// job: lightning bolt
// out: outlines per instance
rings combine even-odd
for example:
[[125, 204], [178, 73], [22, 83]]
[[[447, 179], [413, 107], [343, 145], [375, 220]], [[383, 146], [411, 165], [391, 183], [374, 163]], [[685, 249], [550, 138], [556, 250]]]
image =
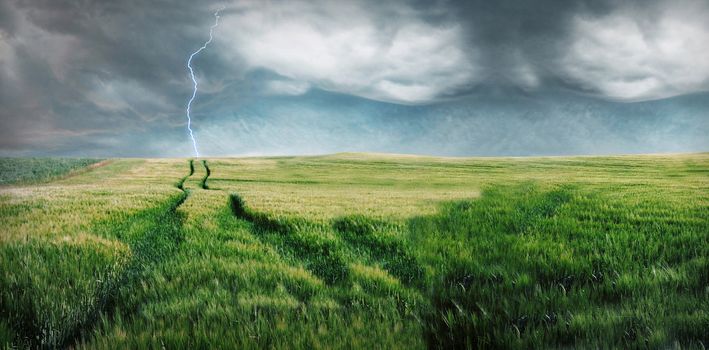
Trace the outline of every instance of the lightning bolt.
[[191, 106], [196, 96], [198, 87], [198, 83], [195, 77], [194, 71], [192, 65], [192, 61], [194, 57], [202, 51], [206, 49], [208, 45], [212, 42], [213, 38], [213, 30], [218, 26], [220, 17], [218, 13], [224, 9], [223, 7], [214, 12], [215, 21], [214, 25], [211, 26], [209, 32], [209, 39], [197, 50], [190, 55], [187, 61], [187, 67], [189, 70], [191, 78], [193, 82], [193, 91], [192, 95], [187, 104], [186, 114], [188, 123], [187, 124], [188, 131], [194, 147], [195, 156], [200, 157], [196, 140], [194, 136], [194, 133], [191, 127], [192, 121], [190, 113], [191, 113]]

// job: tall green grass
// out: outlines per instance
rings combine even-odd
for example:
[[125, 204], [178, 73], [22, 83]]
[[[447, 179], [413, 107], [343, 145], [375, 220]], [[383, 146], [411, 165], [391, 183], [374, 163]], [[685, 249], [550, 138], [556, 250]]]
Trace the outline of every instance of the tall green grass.
[[4, 245], [0, 251], [0, 260], [4, 263], [0, 275], [0, 315], [15, 332], [14, 342], [22, 346], [41, 347], [55, 347], [69, 345], [92, 327], [99, 314], [109, 312], [120, 289], [138, 282], [141, 274], [149, 265], [166, 257], [179, 241], [179, 218], [174, 210], [185, 197], [178, 196], [161, 206], [140, 212], [120, 222], [109, 221], [96, 224], [94, 231], [101, 236], [112, 239], [77, 243], [50, 242], [41, 240]]
[[[432, 267], [430, 296], [432, 307], [427, 313], [426, 339], [429, 347], [502, 348], [541, 348], [562, 346], [579, 347], [664, 348], [678, 344], [688, 347], [701, 347], [707, 343], [709, 324], [709, 306], [707, 292], [709, 213], [705, 211], [689, 216], [677, 216], [682, 210], [660, 200], [632, 205], [607, 199], [602, 193], [566, 186], [539, 187], [533, 183], [513, 186], [494, 187], [484, 192], [481, 200], [452, 203], [437, 215], [415, 219], [410, 222], [412, 244]], [[651, 211], [652, 217], [637, 214]]]
[[79, 347], [96, 348], [134, 348], [155, 347], [184, 348], [226, 347], [247, 348], [356, 348], [389, 347], [422, 348], [421, 327], [417, 321], [419, 297], [381, 269], [368, 265], [334, 237], [322, 238], [328, 229], [315, 224], [274, 219], [249, 209], [234, 195], [227, 201], [222, 192], [201, 190], [201, 180], [188, 180], [184, 185], [190, 196], [178, 211], [186, 214], [183, 230], [184, 238], [172, 255], [147, 270], [138, 284], [123, 289], [116, 305], [116, 314], [102, 318], [93, 336], [84, 339]]
[[[89, 214], [87, 208], [102, 204], [102, 196], [111, 194], [112, 187], [98, 192], [92, 187], [88, 191], [101, 194], [87, 197], [85, 193], [75, 193], [74, 201], [59, 197], [59, 202], [73, 207], [65, 208], [50, 201], [43, 201], [33, 205], [3, 202], [0, 206], [0, 215], [4, 220], [4, 229], [11, 231], [25, 230], [29, 223], [36, 231], [34, 235], [23, 233], [24, 240], [3, 235], [0, 250], [0, 317], [5, 332], [0, 332], [0, 344], [14, 344], [20, 347], [52, 348], [69, 346], [93, 328], [98, 317], [111, 312], [119, 290], [138, 281], [142, 271], [154, 261], [161, 259], [179, 240], [180, 220], [175, 210], [186, 197], [184, 192], [175, 194], [156, 204], [135, 212], [109, 211], [100, 220]], [[56, 227], [71, 227], [82, 232], [63, 232]], [[30, 219], [25, 223], [15, 217]], [[102, 213], [100, 209], [90, 214]], [[112, 196], [121, 196], [119, 191]], [[114, 205], [121, 202], [109, 201]], [[143, 196], [135, 196], [139, 201]]]
[[[709, 182], [706, 155], [668, 157], [451, 160], [343, 155], [325, 157], [234, 160], [185, 161], [117, 162], [114, 169], [61, 181], [70, 191], [9, 188], [0, 194], [0, 214], [9, 233], [0, 239], [0, 341], [22, 347], [133, 348], [459, 348], [702, 348], [709, 344]], [[49, 193], [71, 208], [55, 208], [50, 201], [32, 197]], [[123, 214], [110, 208], [113, 204], [132, 210]], [[97, 220], [82, 214], [94, 206]], [[157, 185], [161, 190], [147, 196], [142, 192]], [[477, 198], [455, 199], [472, 192]], [[26, 225], [33, 220], [57, 222]], [[434, 208], [408, 214], [426, 205]], [[83, 233], [69, 235], [68, 227]], [[29, 234], [41, 228], [42, 236]]]

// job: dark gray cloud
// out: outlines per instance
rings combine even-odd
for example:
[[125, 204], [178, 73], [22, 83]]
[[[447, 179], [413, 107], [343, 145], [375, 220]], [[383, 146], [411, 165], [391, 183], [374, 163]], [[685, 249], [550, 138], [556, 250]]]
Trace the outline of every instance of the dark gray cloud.
[[194, 109], [196, 134], [206, 154], [316, 153], [353, 150], [465, 155], [645, 152], [706, 150], [709, 109], [706, 100], [709, 84], [709, 3], [702, 0], [652, 1], [571, 0], [503, 1], [226, 1], [206, 3], [189, 1], [0, 0], [0, 154], [136, 155], [189, 155], [190, 145], [185, 133], [184, 107], [191, 90], [185, 66], [187, 56], [205, 40], [215, 8], [225, 6], [213, 45], [194, 60], [201, 88]]

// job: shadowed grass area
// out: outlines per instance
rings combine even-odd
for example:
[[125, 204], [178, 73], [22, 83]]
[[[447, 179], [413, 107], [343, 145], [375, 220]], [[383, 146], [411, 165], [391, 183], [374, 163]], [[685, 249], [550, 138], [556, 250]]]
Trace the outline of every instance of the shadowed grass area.
[[[634, 206], [621, 206], [598, 193], [567, 186], [544, 188], [529, 184], [495, 188], [484, 192], [480, 200], [450, 204], [440, 214], [411, 220], [412, 240], [424, 260], [437, 267], [430, 294], [433, 307], [427, 314], [427, 340], [430, 347], [449, 347], [542, 348], [552, 346], [595, 347], [667, 347], [678, 341], [685, 346], [700, 346], [706, 344], [709, 321], [706, 272], [709, 267], [707, 237], [709, 217], [706, 212], [697, 217], [678, 218], [664, 202], [647, 202]], [[656, 212], [652, 221], [641, 220], [633, 214], [644, 209]]]
[[32, 183], [54, 179], [97, 163], [102, 159], [72, 158], [0, 158], [0, 185], [4, 185], [18, 183]]
[[404, 283], [422, 286], [423, 269], [411, 251], [405, 240], [405, 230], [400, 226], [376, 219], [372, 219], [359, 215], [354, 215], [334, 220], [333, 226], [342, 237], [356, 249], [365, 251], [371, 258], [377, 260], [383, 268]]
[[242, 199], [233, 193], [230, 197], [230, 205], [236, 217], [251, 222], [254, 226], [256, 235], [266, 241], [279, 246], [280, 251], [304, 260], [307, 268], [328, 283], [332, 284], [347, 278], [349, 270], [345, 255], [339, 241], [331, 234], [321, 227], [303, 220], [285, 219], [274, 219], [262, 213], [254, 212], [246, 207]]

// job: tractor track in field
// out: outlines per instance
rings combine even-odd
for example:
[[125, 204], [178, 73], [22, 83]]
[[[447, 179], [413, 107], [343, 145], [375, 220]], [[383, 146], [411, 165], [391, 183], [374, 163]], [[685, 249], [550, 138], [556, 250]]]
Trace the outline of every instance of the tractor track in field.
[[[106, 287], [99, 291], [96, 296], [97, 304], [89, 313], [85, 320], [79, 323], [69, 331], [66, 338], [58, 344], [35, 344], [41, 347], [51, 347], [74, 348], [87, 338], [90, 333], [97, 328], [102, 315], [106, 315], [109, 319], [113, 318], [120, 295], [121, 286], [127, 286], [131, 290], [134, 284], [140, 282], [143, 273], [152, 265], [170, 255], [167, 250], [176, 249], [182, 239], [181, 232], [183, 220], [182, 216], [177, 210], [189, 197], [190, 191], [184, 188], [184, 183], [195, 173], [194, 160], [189, 159], [189, 173], [176, 183], [175, 187], [181, 190], [182, 194], [167, 205], [165, 210], [148, 219], [144, 218], [140, 213], [131, 218], [137, 222], [144, 220], [152, 220], [156, 228], [162, 227], [166, 224], [171, 228], [167, 231], [153, 230], [145, 233], [139, 240], [128, 242], [133, 252], [133, 256], [127, 267], [115, 281], [108, 283]], [[164, 239], [173, 244], [172, 246], [164, 247]], [[126, 225], [130, 226], [130, 219], [126, 221]], [[127, 314], [131, 314], [136, 310], [131, 310]]]
[[181, 178], [176, 185], [177, 188], [184, 192], [188, 192], [184, 189], [184, 183], [187, 179], [193, 175], [195, 170], [194, 167], [194, 160], [190, 159], [189, 162], [189, 166], [190, 170], [189, 174]]
[[211, 171], [208, 165], [207, 160], [202, 160], [202, 163], [204, 167], [206, 172], [205, 176], [201, 179], [200, 183], [200, 187], [205, 190], [208, 190], [209, 188], [207, 182], [211, 174]]
[[299, 220], [291, 221], [274, 218], [263, 212], [255, 211], [249, 208], [237, 193], [231, 193], [229, 197], [229, 204], [232, 213], [236, 218], [250, 222], [253, 226], [255, 235], [261, 239], [264, 234], [275, 233], [284, 238], [283, 244], [291, 251], [298, 260], [305, 262], [311, 272], [324, 280], [329, 284], [337, 283], [349, 275], [349, 263], [344, 253], [347, 250], [363, 252], [392, 276], [405, 285], [411, 287], [421, 287], [421, 277], [424, 269], [401, 240], [379, 236], [375, 228], [386, 229], [386, 223], [367, 219], [363, 217], [343, 218], [335, 220], [328, 226], [319, 229], [330, 230], [338, 237], [339, 242], [331, 241], [311, 242], [299, 233], [315, 229], [319, 225], [305, 220]]

